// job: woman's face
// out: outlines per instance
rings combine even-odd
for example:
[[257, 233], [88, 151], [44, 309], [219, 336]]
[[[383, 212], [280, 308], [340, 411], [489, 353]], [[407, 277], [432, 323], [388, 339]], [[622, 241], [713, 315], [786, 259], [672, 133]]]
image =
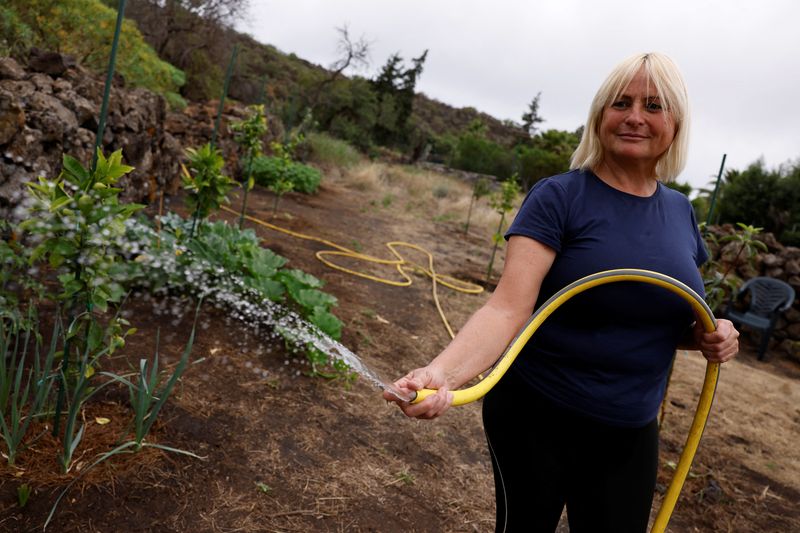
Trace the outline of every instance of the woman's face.
[[599, 138], [604, 151], [604, 158], [611, 159], [621, 165], [655, 165], [659, 158], [669, 147], [675, 136], [675, 123], [672, 114], [663, 110], [660, 98], [655, 93], [655, 88], [652, 83], [648, 84], [648, 79], [644, 71], [640, 70], [618, 98], [604, 109], [599, 129]]

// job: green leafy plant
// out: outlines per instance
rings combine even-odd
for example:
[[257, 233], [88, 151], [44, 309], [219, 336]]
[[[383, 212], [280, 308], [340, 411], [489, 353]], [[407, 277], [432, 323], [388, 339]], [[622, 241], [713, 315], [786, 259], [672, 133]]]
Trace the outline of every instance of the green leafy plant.
[[224, 159], [219, 150], [209, 143], [196, 149], [190, 148], [186, 150], [189, 157], [189, 168], [183, 167], [182, 179], [184, 188], [189, 193], [186, 200], [186, 205], [193, 213], [193, 221], [189, 238], [193, 237], [199, 221], [206, 218], [212, 210], [217, 210], [223, 202], [228, 202], [227, 195], [236, 182], [229, 177], [223, 174]]
[[[8, 221], [0, 220], [0, 321], [9, 321], [23, 327], [31, 327], [30, 319], [26, 318], [27, 313], [20, 305], [20, 296], [27, 292], [30, 298], [40, 298], [44, 290], [42, 284], [28, 274], [27, 248], [16, 241], [16, 230]], [[36, 311], [30, 306], [27, 311]]]
[[[245, 307], [252, 311], [246, 319], [253, 322], [267, 300], [281, 304], [282, 310], [275, 310], [277, 314], [294, 312], [300, 317], [333, 339], [340, 339], [343, 323], [330, 311], [337, 303], [335, 297], [322, 291], [323, 281], [300, 270], [285, 268], [287, 259], [263, 247], [252, 229], [240, 229], [221, 220], [203, 225], [194, 239], [184, 243], [183, 239], [187, 233], [187, 222], [173, 213], [162, 218], [161, 249], [156, 246], [156, 233], [147, 226], [132, 223], [129, 229], [130, 239], [139, 241], [142, 252], [139, 260], [129, 262], [129, 275], [131, 280], [153, 291], [166, 290], [204, 294], [216, 304], [230, 306], [235, 313]], [[328, 357], [288, 330], [277, 326], [276, 331], [283, 336], [290, 347], [304, 349], [313, 374], [323, 375], [323, 368], [332, 364], [336, 376], [345, 373], [345, 367], [330, 361]]]
[[250, 108], [250, 116], [245, 120], [230, 125], [234, 132], [234, 139], [242, 151], [245, 163], [243, 189], [244, 187], [243, 199], [239, 223], [239, 227], [242, 228], [246, 211], [248, 192], [253, 188], [255, 181], [253, 176], [252, 165], [254, 159], [262, 155], [262, 140], [267, 132], [267, 125], [263, 105], [254, 105]]
[[[54, 420], [54, 434], [58, 433], [62, 406], [67, 387], [80, 379], [79, 374], [70, 369], [71, 360], [98, 353], [106, 336], [111, 339], [105, 353], [111, 353], [125, 342], [119, 333], [123, 325], [117, 317], [111, 319], [103, 329], [98, 322], [92, 311], [106, 312], [111, 304], [119, 303], [125, 291], [118, 281], [121, 267], [113, 250], [117, 241], [125, 235], [125, 223], [132, 214], [144, 206], [136, 204], [121, 204], [118, 198], [121, 189], [116, 187], [117, 180], [134, 169], [122, 163], [121, 150], [112, 153], [107, 159], [98, 148], [95, 169], [86, 169], [74, 158], [64, 154], [62, 171], [56, 179], [39, 178], [39, 182], [29, 186], [33, 200], [29, 218], [20, 224], [19, 228], [29, 233], [35, 244], [29, 259], [30, 263], [46, 262], [56, 271], [61, 290], [55, 297], [66, 304], [68, 328], [61, 363], [59, 388]], [[97, 361], [96, 357], [88, 356], [93, 363]]]
[[[315, 194], [317, 191], [322, 178], [321, 174], [317, 169], [300, 163], [290, 162], [285, 169], [287, 179], [291, 181], [293, 185], [293, 190], [305, 194]], [[253, 173], [256, 183], [268, 187], [276, 180], [282, 170], [280, 166], [282, 164], [277, 157], [272, 157], [262, 156], [254, 160], [253, 165]]]
[[490, 204], [495, 211], [501, 215], [497, 230], [493, 236], [493, 248], [487, 271], [487, 283], [490, 281], [493, 273], [493, 265], [498, 247], [503, 238], [502, 233], [506, 217], [514, 207], [516, 199], [520, 192], [516, 174], [514, 174], [507, 180], [501, 183], [500, 190], [490, 196]]
[[767, 246], [756, 238], [763, 229], [737, 222], [737, 228], [732, 234], [717, 238], [711, 231], [703, 231], [709, 249], [713, 250], [726, 248], [735, 250], [733, 257], [710, 259], [701, 268], [701, 274], [703, 279], [706, 295], [706, 300], [710, 308], [715, 312], [737, 292], [743, 281], [736, 273], [736, 269], [743, 264], [752, 264], [759, 251], [763, 252], [767, 251]]
[[464, 226], [464, 234], [467, 235], [469, 230], [472, 212], [474, 204], [482, 198], [489, 195], [491, 191], [491, 182], [486, 178], [482, 177], [474, 181], [472, 193], [466, 222]]

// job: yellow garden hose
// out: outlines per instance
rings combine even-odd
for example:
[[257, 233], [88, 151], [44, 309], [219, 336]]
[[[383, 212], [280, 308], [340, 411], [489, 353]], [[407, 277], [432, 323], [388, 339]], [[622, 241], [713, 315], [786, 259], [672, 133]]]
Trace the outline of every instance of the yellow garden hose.
[[[354, 251], [328, 240], [289, 230], [245, 214], [245, 219], [263, 227], [301, 239], [318, 242], [336, 250], [319, 250], [315, 255], [324, 264], [334, 269], [377, 282], [400, 287], [410, 286], [413, 282], [409, 272], [419, 272], [428, 276], [432, 282], [432, 293], [435, 304], [447, 331], [452, 339], [455, 335], [440, 305], [437, 288], [439, 284], [459, 292], [471, 294], [480, 294], [484, 287], [457, 279], [451, 276], [440, 274], [435, 271], [433, 255], [423, 247], [410, 243], [400, 241], [386, 242], [386, 246], [393, 255], [394, 259], [383, 259]], [[345, 257], [366, 262], [394, 266], [403, 280], [399, 281], [380, 277], [350, 269], [334, 263], [328, 258], [332, 256]], [[399, 251], [399, 247], [415, 250], [427, 255], [427, 266], [407, 260]], [[222, 210], [235, 215], [240, 213], [221, 205]]]
[[[707, 332], [716, 331], [716, 322], [712, 312], [703, 299], [689, 287], [677, 280], [657, 272], [635, 269], [617, 269], [597, 273], [580, 279], [563, 288], [544, 303], [531, 317], [509, 346], [488, 375], [475, 385], [464, 389], [453, 391], [453, 405], [460, 405], [474, 401], [482, 397], [499, 381], [536, 330], [555, 310], [572, 297], [590, 288], [614, 282], [627, 281], [642, 282], [660, 286], [684, 298], [691, 306]], [[711, 408], [719, 374], [719, 364], [708, 362], [706, 370], [705, 379], [692, 424], [674, 476], [667, 490], [651, 530], [654, 533], [664, 532], [690, 469]], [[423, 389], [416, 392], [415, 403], [436, 392], [432, 389]]]

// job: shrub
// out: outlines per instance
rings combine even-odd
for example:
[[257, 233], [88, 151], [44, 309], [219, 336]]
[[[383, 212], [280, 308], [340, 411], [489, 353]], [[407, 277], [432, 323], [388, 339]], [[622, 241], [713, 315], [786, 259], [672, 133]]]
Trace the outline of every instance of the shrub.
[[360, 162], [361, 157], [357, 150], [352, 147], [348, 142], [338, 139], [324, 133], [312, 133], [307, 136], [307, 141], [310, 146], [312, 159], [316, 162], [323, 165], [332, 165], [342, 168], [346, 168], [354, 166]]
[[[307, 194], [316, 194], [322, 177], [319, 171], [309, 166], [294, 162], [290, 162], [286, 171], [286, 176], [294, 186], [293, 190]], [[278, 180], [282, 178], [282, 162], [280, 158], [274, 157], [262, 156], [254, 159], [252, 165], [253, 176], [256, 182], [260, 185], [269, 187]]]
[[[13, 45], [22, 37], [28, 35], [27, 46], [36, 45], [75, 56], [84, 65], [99, 72], [106, 70], [118, 12], [97, 0], [5, 0], [0, 17], [4, 38], [6, 46]], [[133, 22], [126, 20], [122, 24], [116, 68], [131, 85], [144, 87], [163, 95], [169, 95], [170, 103], [179, 103], [175, 97], [185, 81], [185, 73], [170, 64], [161, 60], [153, 49], [145, 43], [144, 38]], [[6, 27], [13, 31], [6, 34]]]

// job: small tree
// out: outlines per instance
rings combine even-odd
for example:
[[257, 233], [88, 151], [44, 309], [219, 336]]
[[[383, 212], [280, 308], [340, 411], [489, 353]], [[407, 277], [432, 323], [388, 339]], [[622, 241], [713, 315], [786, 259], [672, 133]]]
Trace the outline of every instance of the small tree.
[[492, 194], [490, 198], [490, 204], [501, 217], [498, 226], [497, 230], [493, 236], [493, 241], [494, 245], [487, 271], [487, 277], [486, 282], [489, 283], [493, 272], [493, 264], [499, 244], [503, 239], [502, 233], [506, 215], [513, 209], [515, 200], [520, 191], [517, 181], [517, 174], [513, 174], [510, 178], [502, 183], [499, 191]]
[[464, 234], [468, 234], [473, 206], [476, 202], [490, 193], [490, 181], [486, 178], [480, 177], [474, 183], [468, 211], [467, 221], [466, 219]]
[[250, 109], [250, 116], [246, 119], [231, 126], [234, 132], [234, 138], [244, 154], [245, 166], [243, 177], [243, 199], [239, 223], [240, 230], [243, 226], [247, 203], [248, 193], [254, 186], [254, 179], [252, 173], [253, 160], [262, 155], [262, 140], [267, 131], [267, 125], [263, 105], [252, 105]]
[[292, 157], [295, 145], [295, 141], [286, 144], [275, 142], [271, 145], [274, 157], [278, 160], [278, 171], [274, 179], [268, 186], [269, 190], [273, 192], [275, 196], [273, 207], [273, 217], [277, 216], [277, 210], [278, 204], [281, 198], [285, 193], [290, 192], [294, 189], [294, 184], [289, 174], [289, 170], [292, 164]]
[[197, 149], [186, 149], [189, 156], [189, 170], [183, 165], [183, 186], [189, 193], [186, 202], [187, 206], [193, 211], [193, 221], [190, 235], [192, 239], [199, 220], [207, 217], [212, 210], [217, 210], [223, 202], [228, 202], [227, 194], [236, 182], [222, 173], [224, 159], [218, 149], [208, 143]]

